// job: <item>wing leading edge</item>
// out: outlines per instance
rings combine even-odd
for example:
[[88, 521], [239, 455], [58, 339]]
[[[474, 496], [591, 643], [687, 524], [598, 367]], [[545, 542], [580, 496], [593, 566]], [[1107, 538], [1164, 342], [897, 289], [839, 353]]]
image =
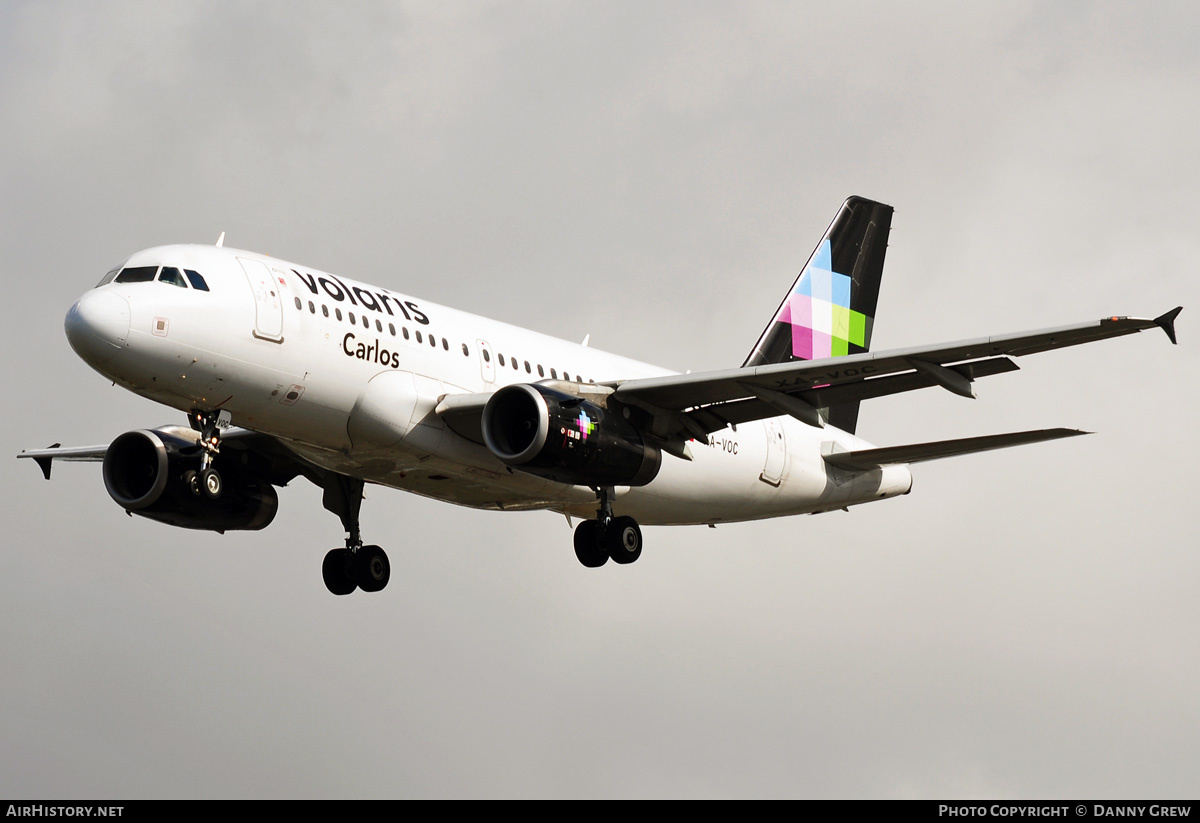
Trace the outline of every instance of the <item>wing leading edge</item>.
[[615, 400], [640, 408], [655, 417], [655, 435], [662, 438], [703, 436], [728, 426], [787, 413], [815, 427], [825, 425], [817, 409], [936, 385], [963, 396], [974, 397], [974, 379], [1018, 369], [1011, 358], [1159, 328], [1176, 344], [1174, 322], [1182, 307], [1178, 307], [1156, 318], [1108, 317], [1094, 322], [929, 346], [859, 354], [819, 360], [625, 381], [613, 384]]

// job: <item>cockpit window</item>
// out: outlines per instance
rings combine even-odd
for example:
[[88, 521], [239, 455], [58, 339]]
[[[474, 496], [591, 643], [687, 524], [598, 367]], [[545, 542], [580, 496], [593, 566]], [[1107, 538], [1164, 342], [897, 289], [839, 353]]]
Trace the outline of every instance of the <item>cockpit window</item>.
[[193, 270], [185, 270], [186, 275], [193, 288], [202, 291], [210, 291], [205, 280], [199, 273]]
[[115, 282], [122, 283], [148, 282], [153, 281], [158, 270], [158, 266], [144, 266], [140, 267], [132, 267], [123, 269], [115, 278]]
[[182, 274], [178, 268], [164, 266], [158, 278], [160, 282], [168, 283], [186, 289], [187, 285]]
[[120, 267], [109, 270], [96, 287], [98, 288], [107, 284], [113, 281], [120, 271]]

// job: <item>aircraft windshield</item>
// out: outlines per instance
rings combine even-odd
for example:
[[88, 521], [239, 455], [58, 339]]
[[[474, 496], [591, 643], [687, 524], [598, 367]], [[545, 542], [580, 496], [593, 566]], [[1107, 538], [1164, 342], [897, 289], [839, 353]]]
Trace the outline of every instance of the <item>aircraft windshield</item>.
[[181, 288], [187, 288], [187, 284], [182, 274], [178, 268], [170, 267], [163, 267], [158, 278], [160, 282], [169, 283]]
[[113, 281], [120, 271], [120, 267], [109, 270], [96, 287], [96, 289]]
[[158, 266], [143, 266], [139, 267], [132, 267], [123, 269], [115, 278], [115, 282], [122, 283], [147, 282], [153, 281], [158, 270]]
[[198, 272], [191, 270], [185, 270], [185, 273], [193, 288], [202, 291], [210, 291], [205, 280]]
[[210, 291], [205, 278], [196, 271], [167, 266], [140, 266], [110, 270], [96, 287], [102, 286], [111, 282], [124, 283], [132, 283], [156, 281], [187, 289], [189, 282], [192, 289], [200, 291]]

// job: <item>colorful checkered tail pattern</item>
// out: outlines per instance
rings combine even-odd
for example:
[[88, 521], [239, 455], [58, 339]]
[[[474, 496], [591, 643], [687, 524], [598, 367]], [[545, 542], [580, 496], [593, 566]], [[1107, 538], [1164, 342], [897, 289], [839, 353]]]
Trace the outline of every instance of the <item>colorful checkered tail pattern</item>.
[[[849, 197], [842, 206], [743, 365], [755, 366], [804, 360], [818, 360], [865, 352], [869, 350], [893, 209], [889, 206], [859, 197]], [[856, 402], [820, 410], [828, 423], [851, 433], [856, 430], [858, 406]]]

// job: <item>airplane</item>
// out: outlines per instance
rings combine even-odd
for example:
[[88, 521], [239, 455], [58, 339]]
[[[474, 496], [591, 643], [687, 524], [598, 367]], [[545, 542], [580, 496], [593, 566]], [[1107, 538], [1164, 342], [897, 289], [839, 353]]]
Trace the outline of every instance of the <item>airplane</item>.
[[365, 483], [379, 484], [465, 506], [494, 510], [551, 510], [579, 520], [572, 539], [576, 557], [585, 567], [633, 563], [643, 552], [642, 525], [710, 525], [836, 510], [909, 493], [913, 463], [1079, 435], [1087, 432], [1057, 428], [877, 448], [856, 435], [859, 404], [864, 400], [933, 386], [972, 398], [976, 379], [1018, 369], [1012, 358], [1160, 327], [1174, 345], [1178, 307], [1154, 319], [1111, 316], [1090, 323], [873, 353], [870, 346], [893, 208], [863, 197], [846, 200], [739, 368], [682, 374], [569, 342], [417, 299], [410, 295], [251, 252], [216, 245], [168, 245], [139, 251], [112, 269], [71, 307], [65, 318], [66, 337], [76, 353], [105, 379], [187, 415], [187, 424], [127, 431], [107, 445], [22, 451], [17, 457], [35, 460], [49, 481], [53, 460], [100, 462], [107, 493], [126, 512], [178, 527], [218, 531], [263, 529], [275, 518], [280, 488], [301, 475], [323, 489], [323, 507], [340, 518], [346, 542], [324, 555], [324, 585], [335, 595], [382, 590], [392, 574], [386, 551], [361, 539], [359, 516]]

